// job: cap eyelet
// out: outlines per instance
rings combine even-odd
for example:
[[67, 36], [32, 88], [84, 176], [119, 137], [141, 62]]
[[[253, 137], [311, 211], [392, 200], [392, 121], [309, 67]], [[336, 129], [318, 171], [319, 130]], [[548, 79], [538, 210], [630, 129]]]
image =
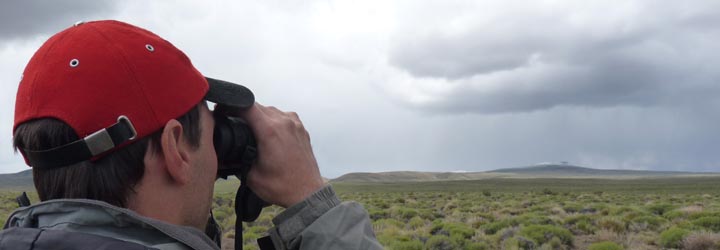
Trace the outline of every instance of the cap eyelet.
[[146, 44], [145, 47], [148, 51], [153, 52], [155, 51], [153, 50], [155, 50], [153, 46], [149, 44]]
[[72, 66], [73, 68], [78, 66], [79, 64], [79, 60], [77, 59], [72, 59], [69, 64], [71, 68]]

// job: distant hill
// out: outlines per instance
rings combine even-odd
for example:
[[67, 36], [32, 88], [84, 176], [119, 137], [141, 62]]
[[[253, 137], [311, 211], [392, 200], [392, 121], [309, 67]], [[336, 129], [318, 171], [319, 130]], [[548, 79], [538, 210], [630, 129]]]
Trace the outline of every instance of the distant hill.
[[333, 182], [408, 182], [431, 181], [443, 181], [466, 180], [475, 180], [510, 176], [509, 174], [501, 173], [477, 172], [467, 172], [463, 173], [449, 172], [425, 172], [403, 171], [398, 171], [394, 172], [366, 173], [352, 173], [346, 174], [334, 179], [330, 180], [331, 184]]
[[510, 168], [488, 171], [488, 173], [505, 173], [526, 175], [555, 176], [661, 176], [684, 175], [690, 175], [703, 174], [701, 173], [689, 172], [667, 171], [628, 170], [610, 169], [599, 169], [589, 168], [571, 165], [544, 164], [528, 167]]
[[570, 165], [556, 164], [544, 164], [529, 167], [511, 168], [501, 169], [483, 172], [465, 172], [461, 173], [451, 172], [422, 172], [404, 171], [372, 173], [350, 173], [331, 180], [331, 182], [406, 182], [429, 181], [472, 180], [494, 178], [609, 178], [618, 179], [639, 178], [662, 177], [685, 176], [697, 176], [720, 175], [717, 173], [706, 173], [663, 171], [628, 170], [606, 169], [596, 169]]
[[483, 172], [469, 172], [465, 173], [447, 172], [440, 173], [436, 172], [425, 172], [403, 171], [397, 171], [395, 172], [367, 173], [350, 173], [331, 180], [331, 182], [396, 182], [419, 181], [468, 180], [485, 179], [487, 178], [500, 177], [504, 174], [499, 174]]
[[[26, 170], [17, 173], [7, 174], [0, 174], [0, 190], [27, 191], [35, 191], [34, 187], [32, 174], [32, 170]], [[219, 192], [235, 192], [241, 183], [236, 177], [232, 176], [227, 179], [219, 179], [216, 181], [215, 190]], [[322, 179], [326, 182], [330, 181], [325, 178]]]
[[0, 189], [7, 189], [25, 191], [30, 191], [34, 190], [34, 187], [32, 174], [32, 170], [25, 170], [20, 172], [11, 174], [0, 174]]
[[[403, 171], [372, 173], [349, 173], [328, 181], [331, 182], [408, 182], [441, 181], [476, 180], [498, 178], [602, 178], [622, 179], [664, 177], [720, 176], [720, 173], [707, 173], [685, 172], [604, 169], [596, 169], [564, 164], [542, 164], [535, 166], [499, 169], [485, 172], [425, 172]], [[21, 172], [12, 174], [0, 174], [0, 189], [25, 191], [34, 190], [31, 170], [26, 170]], [[218, 180], [215, 187], [217, 191], [235, 191], [240, 182], [232, 177], [230, 180]]]

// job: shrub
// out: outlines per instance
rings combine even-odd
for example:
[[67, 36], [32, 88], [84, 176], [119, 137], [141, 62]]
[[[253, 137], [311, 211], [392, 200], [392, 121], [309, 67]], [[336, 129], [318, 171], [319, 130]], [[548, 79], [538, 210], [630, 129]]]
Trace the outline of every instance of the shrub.
[[564, 249], [564, 245], [562, 241], [557, 237], [552, 237], [552, 239], [545, 244], [543, 245], [546, 246], [550, 249]]
[[435, 235], [431, 237], [430, 237], [425, 244], [425, 248], [427, 249], [440, 250], [450, 250], [454, 249], [454, 247], [450, 240], [448, 236], [442, 235]]
[[716, 249], [720, 249], [720, 234], [716, 234], [705, 232], [695, 232], [697, 233], [692, 233], [685, 237], [682, 243], [682, 249], [687, 250], [701, 250]]
[[588, 246], [588, 250], [624, 250], [624, 248], [620, 245], [614, 242], [608, 241], [603, 241], [605, 242], [600, 242], [594, 243]]
[[502, 220], [490, 223], [483, 226], [485, 234], [494, 234], [499, 231], [512, 225], [513, 225], [512, 221], [508, 219], [503, 219], [505, 220]]
[[592, 225], [592, 224], [585, 221], [581, 221], [575, 225], [577, 230], [587, 234], [592, 234], [595, 230], [595, 229]]
[[660, 244], [665, 247], [670, 248], [679, 248], [685, 236], [689, 234], [689, 231], [684, 229], [674, 227], [665, 231], [660, 234]]
[[720, 232], [720, 217], [714, 216], [704, 216], [706, 217], [701, 217], [696, 219], [692, 221], [693, 224], [700, 227], [711, 230], [715, 232]]
[[620, 220], [616, 218], [602, 218], [597, 221], [597, 225], [601, 228], [613, 231], [619, 233], [625, 232], [626, 228], [626, 227], [625, 223]]
[[554, 195], [557, 193], [553, 191], [548, 188], [544, 188], [542, 191], [543, 194], [548, 195]]
[[700, 212], [696, 213], [693, 213], [688, 215], [688, 218], [694, 220], [694, 219], [698, 219], [704, 217], [720, 217], [720, 212]]
[[648, 227], [653, 229], [657, 228], [661, 225], [667, 221], [664, 218], [652, 215], [644, 215], [646, 216], [641, 216], [636, 218], [631, 221], [634, 223], [644, 223], [648, 225]]
[[242, 249], [247, 250], [257, 250], [259, 249], [257, 245], [253, 244], [244, 244]]
[[368, 211], [370, 219], [374, 221], [377, 220], [389, 218], [389, 214], [388, 214], [387, 210], [379, 209], [371, 209]]
[[675, 210], [672, 211], [664, 212], [663, 217], [669, 220], [673, 220], [675, 219], [684, 217], [686, 215], [685, 212]]
[[377, 207], [381, 209], [387, 209], [391, 206], [388, 203], [383, 200], [384, 201], [378, 201], [376, 204]]
[[235, 225], [236, 215], [234, 214], [229, 217], [221, 221], [218, 221], [218, 225], [222, 228], [223, 231], [234, 230]]
[[464, 249], [467, 250], [485, 250], [492, 249], [487, 243], [483, 242], [473, 242], [475, 243], [470, 243], [465, 246]]
[[590, 216], [586, 215], [579, 215], [575, 216], [570, 216], [566, 218], [565, 217], [564, 224], [570, 225], [573, 225], [581, 222], [585, 222], [592, 223], [593, 219]]
[[454, 249], [464, 248], [467, 245], [468, 241], [468, 240], [460, 235], [456, 235], [451, 235], [449, 236], [451, 244], [453, 245]]
[[243, 240], [243, 244], [251, 244], [255, 242], [261, 236], [255, 233], [247, 232], [243, 232], [243, 236], [242, 234]]
[[409, 241], [395, 241], [389, 245], [389, 249], [396, 250], [422, 250], [423, 246], [422, 242], [415, 240], [411, 240]]
[[251, 226], [244, 229], [244, 233], [248, 232], [251, 233], [260, 234], [258, 235], [264, 234], [267, 230], [267, 228], [260, 226]]
[[518, 238], [517, 236], [518, 246], [522, 249], [535, 249], [536, 245], [534, 241], [530, 239], [520, 236]]
[[408, 226], [413, 229], [416, 229], [425, 226], [425, 221], [421, 218], [416, 216], [416, 217], [411, 218], [408, 222]]
[[511, 250], [519, 250], [520, 244], [517, 238], [513, 237], [509, 238], [508, 238], [501, 242], [502, 248], [502, 249]]
[[648, 205], [647, 210], [654, 214], [658, 215], [662, 215], [666, 212], [670, 211], [674, 208], [672, 205], [668, 204], [655, 204], [650, 206], [649, 207]]
[[536, 214], [532, 213], [527, 213], [522, 215], [517, 218], [519, 224], [524, 225], [551, 224], [556, 224], [549, 217]]
[[578, 204], [568, 204], [564, 206], [563, 209], [566, 213], [576, 213], [582, 210], [582, 206], [581, 206]]
[[451, 237], [453, 236], [457, 236], [466, 239], [468, 239], [475, 235], [475, 231], [467, 225], [462, 223], [452, 222], [448, 223], [444, 223], [443, 228], [444, 229], [449, 233]]
[[404, 220], [408, 220], [418, 215], [418, 212], [414, 209], [401, 207], [396, 210], [395, 213], [396, 218], [400, 218]]
[[380, 219], [373, 222], [372, 221], [373, 227], [373, 228], [377, 230], [381, 230], [389, 228], [404, 228], [404, 223], [402, 223], [394, 219]]
[[620, 206], [622, 207], [614, 207], [610, 208], [608, 215], [621, 215], [630, 212], [635, 211], [633, 208], [625, 206]]
[[221, 221], [225, 220], [228, 216], [229, 215], [226, 211], [221, 209], [216, 209], [218, 210], [213, 211], [213, 214], [216, 221]]
[[559, 227], [550, 225], [532, 225], [524, 227], [520, 231], [520, 235], [526, 236], [534, 241], [539, 245], [546, 243], [554, 237], [558, 237], [564, 245], [571, 246], [573, 241], [573, 236], [570, 231], [564, 228]]
[[593, 218], [588, 215], [578, 215], [576, 216], [567, 217], [564, 221], [564, 224], [574, 232], [579, 233], [581, 232], [586, 234], [590, 234], [595, 231], [593, 224]]

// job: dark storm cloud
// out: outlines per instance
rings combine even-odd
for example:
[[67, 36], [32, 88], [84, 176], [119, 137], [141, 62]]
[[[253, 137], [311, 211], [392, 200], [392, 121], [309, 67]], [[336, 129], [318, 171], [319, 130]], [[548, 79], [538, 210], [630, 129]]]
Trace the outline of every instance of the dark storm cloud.
[[444, 88], [445, 92], [423, 93], [430, 97], [420, 101], [407, 101], [411, 105], [422, 109], [443, 112], [465, 112], [488, 113], [521, 112], [546, 109], [558, 106], [589, 106], [600, 107], [624, 105], [641, 106], [693, 104], [719, 96], [720, 64], [720, 21], [720, 8], [713, 8], [701, 1], [693, 1], [687, 6], [644, 6], [641, 2], [639, 8], [648, 8], [639, 16], [615, 17], [615, 21], [589, 21], [580, 23], [569, 21], [574, 13], [536, 13], [526, 16], [502, 16], [490, 24], [468, 22], [460, 31], [448, 31], [441, 25], [423, 32], [396, 39], [388, 57], [390, 65], [407, 73], [421, 85], [428, 79], [434, 82], [433, 90]]
[[96, 18], [113, 11], [116, 7], [115, 2], [108, 0], [73, 0], [69, 1], [35, 0], [12, 0], [8, 1], [4, 1], [0, 7], [0, 41], [26, 37], [41, 34], [45, 34], [54, 33], [77, 22], [91, 17]]

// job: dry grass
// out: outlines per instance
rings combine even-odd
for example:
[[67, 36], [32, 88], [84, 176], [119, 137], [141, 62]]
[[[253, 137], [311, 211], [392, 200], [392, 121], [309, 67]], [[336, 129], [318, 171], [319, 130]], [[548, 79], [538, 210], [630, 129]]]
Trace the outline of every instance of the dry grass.
[[681, 208], [678, 210], [688, 214], [689, 214], [701, 212], [705, 209], [704, 208], [701, 204], [694, 204], [696, 205], [692, 205]]
[[684, 250], [705, 250], [716, 249], [714, 250], [720, 249], [720, 234], [716, 233], [704, 232], [696, 232], [689, 235], [683, 240], [682, 245]]

